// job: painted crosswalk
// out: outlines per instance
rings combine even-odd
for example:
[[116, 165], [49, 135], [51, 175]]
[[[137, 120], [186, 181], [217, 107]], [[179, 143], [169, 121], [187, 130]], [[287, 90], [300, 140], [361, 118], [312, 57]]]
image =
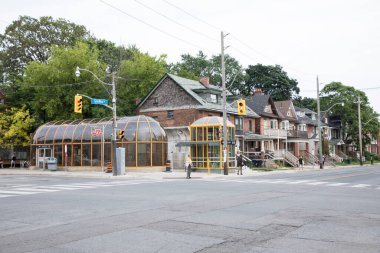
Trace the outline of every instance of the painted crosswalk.
[[334, 182], [328, 181], [306, 180], [294, 180], [286, 178], [282, 179], [232, 179], [222, 178], [220, 179], [216, 178], [214, 179], [204, 179], [202, 180], [213, 182], [227, 182], [234, 183], [257, 184], [273, 184], [296, 185], [318, 186], [335, 187], [347, 187], [361, 189], [359, 188], [366, 189], [375, 189], [380, 190], [380, 185], [363, 184], [353, 183]]
[[145, 179], [143, 180], [127, 180], [123, 181], [101, 182], [88, 182], [80, 183], [60, 184], [48, 185], [26, 184], [22, 184], [8, 185], [0, 188], [0, 199], [11, 197], [32, 195], [36, 194], [51, 193], [65, 191], [70, 191], [92, 189], [116, 186], [123, 186], [154, 183], [168, 182], [165, 180], [157, 180]]

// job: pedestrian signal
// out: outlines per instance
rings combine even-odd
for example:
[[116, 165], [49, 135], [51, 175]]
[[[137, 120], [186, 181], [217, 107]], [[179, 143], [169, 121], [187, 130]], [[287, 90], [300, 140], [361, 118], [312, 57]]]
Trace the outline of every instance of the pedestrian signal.
[[239, 99], [237, 105], [238, 103], [238, 115], [245, 115], [246, 113], [246, 109], [245, 100]]
[[117, 137], [120, 141], [121, 140], [123, 139], [125, 135], [125, 131], [123, 130], [118, 130]]
[[82, 113], [82, 96], [76, 95], [74, 101], [74, 112], [77, 113]]

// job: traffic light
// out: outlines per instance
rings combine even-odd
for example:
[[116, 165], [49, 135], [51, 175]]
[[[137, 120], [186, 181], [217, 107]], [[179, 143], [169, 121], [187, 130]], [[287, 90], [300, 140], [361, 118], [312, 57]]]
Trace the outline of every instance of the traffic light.
[[82, 96], [76, 95], [74, 101], [74, 112], [77, 113], [82, 113]]
[[245, 115], [246, 113], [246, 109], [245, 100], [239, 99], [237, 105], [238, 103], [238, 115]]
[[122, 140], [123, 139], [125, 135], [125, 131], [123, 130], [118, 130], [117, 134], [117, 138], [120, 140]]

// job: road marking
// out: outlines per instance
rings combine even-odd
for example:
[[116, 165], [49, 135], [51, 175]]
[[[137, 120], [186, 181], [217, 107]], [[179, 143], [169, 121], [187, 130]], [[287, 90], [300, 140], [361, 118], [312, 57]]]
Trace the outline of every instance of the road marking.
[[312, 185], [319, 185], [326, 184], [329, 182], [324, 182], [320, 181], [322, 182], [315, 182], [307, 183], [305, 184]]
[[37, 187], [37, 189], [50, 189], [65, 190], [78, 190], [82, 188], [75, 187], [71, 187], [55, 186], [40, 186], [42, 187]]
[[362, 188], [369, 187], [372, 185], [366, 184], [356, 184], [358, 185], [353, 185], [349, 187], [358, 188]]
[[308, 183], [316, 181], [314, 180], [298, 180], [296, 181], [290, 182], [287, 184], [297, 184]]
[[330, 184], [327, 184], [327, 186], [340, 186], [347, 185], [350, 183], [334, 183]]
[[0, 198], [10, 197], [11, 196], [15, 196], [13, 195], [0, 195]]
[[269, 182], [267, 182], [272, 184], [285, 183], [291, 183], [287, 180], [278, 180]]
[[25, 195], [29, 195], [38, 193], [40, 192], [30, 192], [16, 191], [13, 189], [11, 190], [4, 190], [6, 191], [2, 190], [1, 189], [0, 194], [4, 193], [6, 194], [10, 194]]
[[13, 188], [12, 190], [30, 191], [35, 192], [55, 192], [60, 190], [49, 189], [45, 189], [31, 188]]
[[68, 187], [81, 189], [84, 188], [84, 189], [89, 188], [94, 188], [97, 186], [88, 186], [72, 185], [53, 185], [53, 187]]

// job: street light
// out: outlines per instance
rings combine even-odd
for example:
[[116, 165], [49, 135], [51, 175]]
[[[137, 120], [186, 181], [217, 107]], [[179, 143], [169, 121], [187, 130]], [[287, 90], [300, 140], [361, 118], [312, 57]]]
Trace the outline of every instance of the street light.
[[113, 157], [112, 168], [113, 176], [117, 176], [116, 161], [116, 131], [117, 125], [116, 118], [117, 120], [116, 111], [116, 99], [115, 78], [115, 74], [116, 73], [112, 72], [112, 83], [107, 83], [103, 81], [98, 77], [91, 71], [86, 69], [79, 68], [77, 65], [75, 73], [76, 77], [80, 77], [80, 71], [84, 71], [89, 73], [93, 75], [99, 82], [105, 85], [112, 86], [112, 94], [111, 92], [112, 98], [112, 102], [113, 122], [113, 130], [111, 142], [113, 153]]
[[[317, 121], [318, 125], [317, 128], [319, 143], [319, 159], [320, 169], [323, 169], [322, 152], [322, 143], [321, 124], [321, 114], [320, 107], [319, 84], [319, 80], [317, 75], [317, 110], [318, 116]], [[324, 115], [336, 105], [342, 105], [343, 108], [344, 104], [343, 102], [339, 102], [334, 104], [329, 108], [325, 111], [323, 111]]]

